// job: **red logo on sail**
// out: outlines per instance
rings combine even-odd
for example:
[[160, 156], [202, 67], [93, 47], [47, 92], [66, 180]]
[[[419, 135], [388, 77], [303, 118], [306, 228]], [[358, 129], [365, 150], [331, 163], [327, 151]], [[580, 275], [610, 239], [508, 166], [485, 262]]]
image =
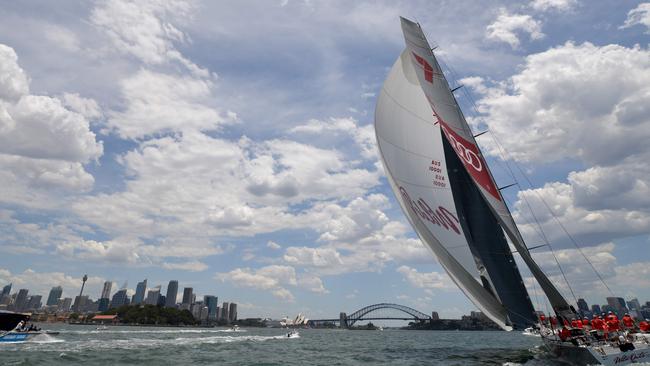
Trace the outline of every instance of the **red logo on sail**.
[[451, 230], [460, 235], [459, 221], [455, 215], [443, 206], [438, 206], [437, 210], [432, 210], [430, 206], [420, 197], [417, 202], [412, 200], [406, 190], [400, 186], [400, 192], [404, 201], [409, 205], [411, 209], [423, 219], [449, 230]]
[[465, 166], [470, 174], [478, 184], [495, 198], [500, 201], [501, 199], [497, 189], [487, 169], [486, 163], [480, 154], [476, 145], [468, 141], [459, 135], [442, 120], [439, 118], [440, 125], [452, 147], [456, 152], [458, 156]]
[[431, 65], [422, 57], [413, 52], [413, 55], [416, 61], [423, 67], [424, 71], [425, 80], [431, 83], [432, 83], [433, 73], [433, 69]]

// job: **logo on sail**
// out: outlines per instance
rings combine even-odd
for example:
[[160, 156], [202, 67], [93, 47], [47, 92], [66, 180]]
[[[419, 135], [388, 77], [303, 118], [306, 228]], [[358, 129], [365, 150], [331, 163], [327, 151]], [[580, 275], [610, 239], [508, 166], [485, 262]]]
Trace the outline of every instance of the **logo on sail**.
[[484, 161], [479, 155], [478, 148], [472, 143], [466, 140], [459, 135], [442, 120], [438, 116], [438, 121], [450, 144], [455, 151], [462, 162], [466, 166], [467, 170], [479, 186], [490, 193], [495, 198], [500, 201], [501, 199], [497, 189], [490, 175], [484, 167], [485, 165]]
[[408, 193], [401, 185], [399, 188], [403, 199], [418, 216], [425, 220], [442, 227], [448, 230], [452, 230], [458, 234], [460, 234], [459, 221], [455, 215], [443, 206], [439, 206], [436, 210], [431, 209], [424, 199], [420, 198], [416, 202], [411, 199]]

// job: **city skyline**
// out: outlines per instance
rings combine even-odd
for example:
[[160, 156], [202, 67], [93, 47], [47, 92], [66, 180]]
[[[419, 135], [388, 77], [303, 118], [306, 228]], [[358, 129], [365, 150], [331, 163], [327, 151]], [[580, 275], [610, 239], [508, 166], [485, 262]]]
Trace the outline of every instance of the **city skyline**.
[[[405, 47], [398, 16], [420, 21], [444, 68], [460, 103], [476, 135], [478, 141], [500, 187], [504, 197], [536, 261], [572, 304], [582, 297], [591, 305], [607, 297], [650, 298], [650, 144], [648, 35], [650, 7], [638, 1], [533, 0], [484, 2], [464, 0], [437, 5], [428, 1], [388, 2], [300, 1], [286, 0], [232, 3], [195, 0], [78, 2], [66, 0], [49, 3], [7, 2], [0, 13], [0, 207], [0, 284], [10, 283], [46, 297], [53, 286], [63, 286], [62, 296], [73, 299], [79, 294], [82, 275], [89, 274], [83, 293], [95, 299], [109, 280], [112, 294], [127, 280], [129, 298], [146, 277], [139, 302], [146, 302], [146, 289], [167, 286], [170, 278], [178, 280], [177, 300], [182, 286], [192, 287], [197, 301], [208, 295], [238, 302], [238, 314], [253, 315], [265, 310], [274, 318], [301, 312], [317, 317], [360, 308], [370, 303], [394, 302], [420, 309], [435, 308], [442, 317], [456, 317], [476, 310], [416, 236], [394, 197], [378, 157], [373, 124], [376, 99], [388, 71]], [[545, 310], [544, 296], [522, 263], [518, 265], [535, 308]]]
[[[148, 288], [145, 294], [145, 300], [139, 304], [135, 302], [137, 291], [131, 291], [131, 296], [127, 295], [127, 288], [121, 288], [111, 295], [110, 290], [113, 283], [105, 282], [104, 287], [96, 302], [88, 295], [78, 296], [74, 298], [61, 298], [62, 286], [53, 286], [49, 293], [47, 307], [41, 304], [42, 295], [29, 294], [29, 289], [21, 289], [11, 294], [12, 284], [5, 285], [0, 293], [0, 310], [29, 311], [42, 311], [94, 313], [98, 313], [125, 305], [139, 306], [146, 305], [155, 305], [163, 307], [171, 307], [190, 311], [197, 320], [208, 323], [223, 320], [231, 323], [238, 318], [237, 303], [230, 301], [223, 301], [219, 307], [219, 297], [215, 295], [203, 295], [203, 301], [196, 301], [196, 295], [191, 287], [183, 287], [183, 293], [178, 293], [178, 281], [170, 280], [166, 293], [177, 292], [176, 300], [171, 302], [162, 293], [162, 285]], [[582, 298], [577, 299], [575, 308], [579, 316], [590, 319], [594, 316], [612, 312], [621, 317], [626, 314], [630, 314], [636, 320], [650, 319], [650, 299], [642, 304], [637, 298], [632, 298], [627, 301], [623, 298], [617, 297], [607, 297], [605, 303], [591, 305]], [[102, 301], [105, 297], [107, 288], [109, 289], [108, 296], [112, 298], [106, 308], [101, 309]], [[249, 318], [271, 319], [267, 314], [256, 314]], [[440, 318], [438, 312], [434, 309], [423, 309], [431, 313], [433, 318]], [[81, 311], [75, 310], [77, 303], [86, 308]], [[471, 317], [482, 313], [475, 311], [470, 311]], [[538, 309], [539, 314], [553, 315]], [[51, 300], [59, 300], [54, 304], [50, 305]], [[139, 283], [146, 283], [146, 279]], [[90, 303], [92, 308], [87, 308]], [[10, 298], [13, 302], [9, 303]]]
[[[101, 313], [111, 309], [126, 305], [140, 306], [145, 305], [154, 305], [190, 311], [194, 317], [202, 322], [212, 323], [223, 320], [231, 323], [238, 319], [237, 303], [232, 301], [224, 301], [220, 307], [218, 301], [218, 296], [210, 295], [203, 295], [203, 301], [196, 301], [196, 295], [191, 287], [184, 287], [182, 297], [178, 292], [178, 280], [170, 280], [166, 290], [167, 295], [162, 295], [162, 285], [146, 288], [141, 295], [137, 290], [131, 292], [132, 296], [128, 294], [128, 289], [124, 285], [112, 294], [111, 290], [113, 282], [105, 281], [102, 290], [96, 301], [88, 294], [83, 295], [83, 288], [88, 276], [84, 275], [79, 295], [73, 297], [63, 297], [63, 286], [55, 286], [50, 289], [46, 304], [41, 303], [43, 296], [39, 294], [29, 293], [29, 289], [20, 289], [11, 294], [13, 284], [4, 285], [0, 294], [0, 310], [66, 313]], [[138, 283], [138, 287], [147, 283], [147, 279]], [[175, 294], [178, 296], [169, 297]]]

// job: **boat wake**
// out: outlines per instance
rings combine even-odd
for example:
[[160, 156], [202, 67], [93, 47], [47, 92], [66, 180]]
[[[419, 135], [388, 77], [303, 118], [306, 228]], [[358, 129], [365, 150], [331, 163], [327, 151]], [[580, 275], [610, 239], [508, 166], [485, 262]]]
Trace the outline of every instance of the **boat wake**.
[[110, 328], [107, 330], [98, 330], [94, 329], [92, 330], [70, 331], [61, 331], [61, 333], [70, 334], [177, 334], [181, 333], [198, 334], [223, 333], [229, 333], [234, 332], [243, 333], [247, 331], [244, 329], [240, 329], [236, 331], [231, 329], [168, 329], [160, 330], [162, 329], [139, 330], [114, 330]]
[[239, 342], [257, 342], [276, 341], [290, 339], [286, 335], [266, 336], [249, 335], [235, 336], [218, 335], [210, 336], [185, 337], [167, 338], [140, 338], [118, 339], [98, 339], [66, 341], [43, 334], [44, 337], [39, 340], [35, 339], [21, 344], [11, 343], [14, 347], [19, 347], [23, 350], [48, 350], [51, 344], [57, 343], [56, 350], [65, 354], [92, 351], [116, 349], [131, 350], [147, 348], [162, 348], [183, 346], [196, 347], [203, 345], [216, 344], [225, 344]]

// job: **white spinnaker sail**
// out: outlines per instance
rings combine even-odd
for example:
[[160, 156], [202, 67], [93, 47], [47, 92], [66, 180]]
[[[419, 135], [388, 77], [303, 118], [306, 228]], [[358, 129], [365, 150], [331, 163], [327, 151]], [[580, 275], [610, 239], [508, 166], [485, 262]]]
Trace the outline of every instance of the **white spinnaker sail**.
[[410, 60], [417, 69], [416, 73], [421, 87], [436, 119], [448, 140], [497, 219], [546, 294], [553, 307], [560, 312], [569, 311], [569, 306], [564, 298], [541, 270], [532, 258], [522, 238], [485, 161], [470, 129], [453, 95], [427, 40], [418, 24], [406, 19], [401, 18], [402, 29], [404, 34]]
[[477, 266], [459, 222], [447, 173], [443, 147], [441, 129], [437, 126], [410, 59], [409, 53], [405, 51], [395, 63], [389, 74], [378, 99], [375, 115], [375, 127], [380, 154], [390, 183], [404, 212], [421, 239], [433, 252], [453, 280], [478, 308], [504, 329], [510, 329], [505, 308], [494, 296], [480, 284]]

